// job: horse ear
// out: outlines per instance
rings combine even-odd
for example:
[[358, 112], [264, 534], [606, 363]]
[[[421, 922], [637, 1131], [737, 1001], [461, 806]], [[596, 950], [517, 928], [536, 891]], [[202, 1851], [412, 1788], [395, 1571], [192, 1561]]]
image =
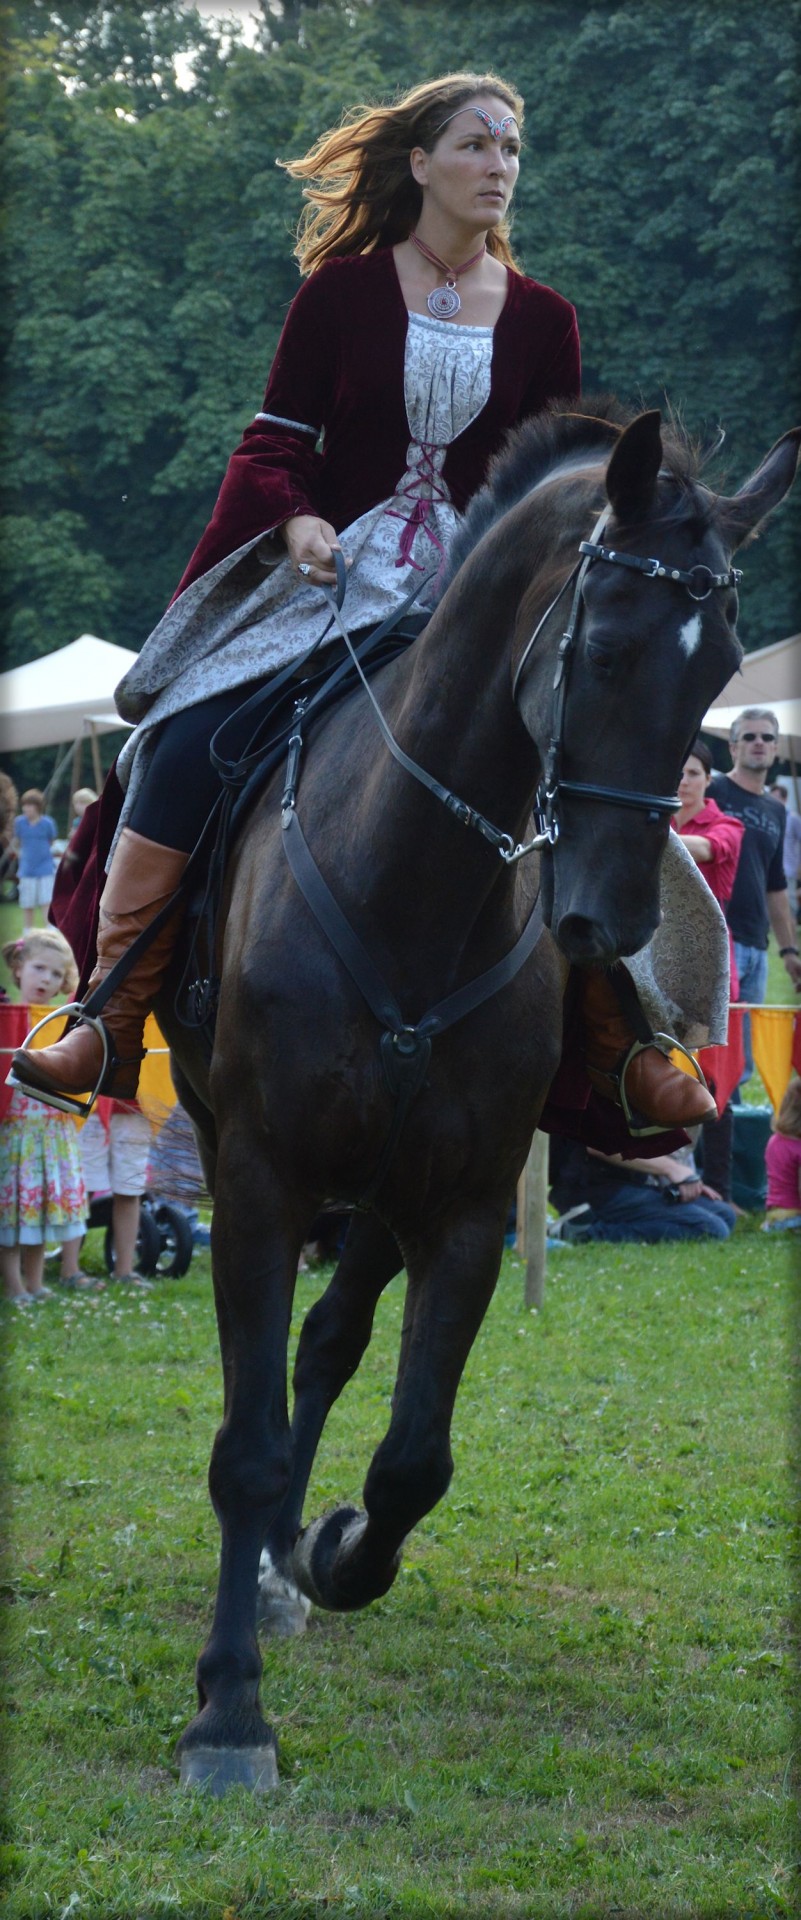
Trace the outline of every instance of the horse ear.
[[651, 410], [636, 417], [622, 433], [613, 453], [606, 472], [606, 490], [617, 519], [623, 523], [635, 521], [645, 516], [653, 504], [657, 477], [662, 462], [661, 417], [659, 410]]
[[793, 483], [801, 450], [801, 428], [796, 428], [785, 434], [773, 447], [756, 471], [735, 496], [719, 499], [717, 512], [718, 524], [723, 537], [732, 552], [756, 532], [763, 522], [785, 496]]

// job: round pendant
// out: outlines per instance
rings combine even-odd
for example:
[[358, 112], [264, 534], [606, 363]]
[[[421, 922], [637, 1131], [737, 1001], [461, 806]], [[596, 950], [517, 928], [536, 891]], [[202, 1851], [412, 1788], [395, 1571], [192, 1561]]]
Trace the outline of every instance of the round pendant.
[[441, 286], [434, 289], [427, 299], [428, 310], [433, 317], [443, 319], [452, 317], [461, 309], [461, 302], [458, 292], [455, 287]]

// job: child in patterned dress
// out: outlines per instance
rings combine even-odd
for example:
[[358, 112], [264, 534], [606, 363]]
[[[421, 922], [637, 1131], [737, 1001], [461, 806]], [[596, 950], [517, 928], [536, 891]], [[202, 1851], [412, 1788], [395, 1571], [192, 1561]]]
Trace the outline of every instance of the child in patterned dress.
[[[15, 1089], [0, 1128], [0, 1268], [6, 1297], [22, 1305], [48, 1297], [51, 1290], [43, 1285], [45, 1243], [64, 1244], [82, 1237], [85, 1230], [86, 1199], [76, 1125], [68, 1114], [44, 1106]], [[23, 1002], [32, 1007], [48, 1005], [60, 994], [74, 995], [78, 975], [71, 948], [61, 934], [49, 927], [29, 930], [19, 939], [4, 946], [2, 952]]]

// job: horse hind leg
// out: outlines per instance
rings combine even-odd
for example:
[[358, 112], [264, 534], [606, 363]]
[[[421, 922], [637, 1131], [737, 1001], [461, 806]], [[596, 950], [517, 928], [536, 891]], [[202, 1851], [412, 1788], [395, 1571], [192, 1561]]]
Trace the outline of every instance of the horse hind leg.
[[303, 1504], [319, 1440], [330, 1408], [356, 1370], [370, 1339], [376, 1305], [382, 1291], [402, 1268], [403, 1261], [395, 1239], [374, 1214], [353, 1216], [338, 1267], [327, 1289], [307, 1314], [301, 1333], [294, 1370], [293, 1459], [290, 1483], [285, 1501], [270, 1528], [262, 1554], [259, 1572], [259, 1625], [268, 1637], [291, 1637], [303, 1633], [311, 1603], [295, 1582], [292, 1554], [301, 1526]]
[[293, 1553], [293, 1567], [298, 1586], [318, 1606], [333, 1610], [357, 1609], [386, 1594], [399, 1570], [404, 1539], [414, 1526], [443, 1496], [451, 1477], [450, 1425], [455, 1398], [465, 1362], [494, 1290], [503, 1246], [505, 1210], [493, 1207], [467, 1221], [463, 1214], [438, 1223], [436, 1243], [424, 1246], [408, 1261], [414, 1308], [408, 1321], [390, 1425], [374, 1456], [364, 1486], [364, 1512], [345, 1506], [313, 1523], [299, 1537]]

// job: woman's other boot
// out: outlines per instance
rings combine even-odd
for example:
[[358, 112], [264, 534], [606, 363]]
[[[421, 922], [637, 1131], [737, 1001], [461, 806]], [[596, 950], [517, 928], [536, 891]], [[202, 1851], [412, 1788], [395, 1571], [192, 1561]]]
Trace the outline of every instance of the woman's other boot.
[[[701, 1081], [675, 1067], [659, 1047], [647, 1045], [631, 1059], [625, 1071], [625, 1092], [629, 1107], [651, 1124], [670, 1130], [695, 1125], [716, 1114], [715, 1100]], [[580, 1004], [584, 1026], [586, 1063], [590, 1080], [596, 1091], [619, 1104], [621, 1078], [628, 1054], [638, 1039], [624, 1012], [609, 975], [596, 967], [583, 971]]]

